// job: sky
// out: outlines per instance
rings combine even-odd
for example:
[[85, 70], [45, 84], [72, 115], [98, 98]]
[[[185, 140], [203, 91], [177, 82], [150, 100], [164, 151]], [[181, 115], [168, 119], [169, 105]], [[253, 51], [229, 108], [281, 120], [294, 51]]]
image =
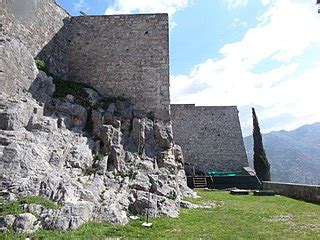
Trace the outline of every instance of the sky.
[[251, 107], [255, 107], [262, 132], [266, 133], [279, 130], [292, 130], [300, 126], [320, 121], [320, 109], [318, 105], [320, 101], [320, 16], [317, 12], [316, 0], [57, 0], [58, 4], [64, 8], [72, 15], [79, 15], [80, 10], [89, 15], [168, 12], [170, 21], [170, 91], [172, 103], [194, 103], [200, 106], [234, 105], [238, 106], [243, 135], [248, 136], [252, 131]]

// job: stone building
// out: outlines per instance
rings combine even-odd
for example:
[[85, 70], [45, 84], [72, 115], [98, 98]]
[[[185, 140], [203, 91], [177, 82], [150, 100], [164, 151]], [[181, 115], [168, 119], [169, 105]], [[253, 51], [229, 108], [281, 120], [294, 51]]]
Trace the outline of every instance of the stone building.
[[196, 167], [198, 169], [204, 172], [213, 171], [221, 171], [240, 170], [244, 167], [248, 166], [248, 162], [243, 141], [238, 115], [238, 111], [236, 106], [196, 106], [193, 104], [171, 104], [171, 113], [174, 141], [182, 147], [185, 161]]

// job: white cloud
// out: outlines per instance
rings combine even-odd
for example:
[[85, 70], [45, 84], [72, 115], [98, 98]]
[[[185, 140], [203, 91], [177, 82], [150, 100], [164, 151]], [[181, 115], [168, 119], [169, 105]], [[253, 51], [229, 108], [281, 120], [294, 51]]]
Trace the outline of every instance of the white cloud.
[[84, 0], [79, 0], [78, 2], [74, 2], [74, 9], [77, 11], [88, 11], [90, 9], [88, 3]]
[[172, 28], [177, 24], [172, 20], [172, 16], [178, 11], [188, 6], [192, 1], [190, 0], [147, 0], [149, 1], [141, 0], [115, 0], [113, 4], [110, 7], [106, 9], [105, 13], [106, 15], [119, 14], [145, 13], [168, 13], [170, 19], [170, 27]]
[[224, 1], [227, 5], [229, 9], [233, 9], [241, 7], [245, 7], [248, 3], [248, 0], [224, 0]]
[[[262, 110], [259, 114], [259, 119], [263, 130], [263, 123], [273, 119], [275, 124], [266, 130], [288, 129], [311, 122], [320, 121], [320, 112], [317, 105], [320, 101], [320, 96], [317, 92], [320, 88], [319, 78], [320, 74], [319, 62], [312, 67], [301, 69], [303, 62], [299, 60], [307, 48], [320, 49], [320, 31], [316, 31], [320, 25], [320, 18], [309, 3], [303, 1], [285, 0], [270, 2], [267, 10], [258, 20], [258, 25], [248, 30], [240, 41], [225, 45], [220, 50], [222, 57], [218, 59], [211, 59], [199, 64], [187, 75], [171, 76], [171, 95], [174, 103], [195, 103], [199, 105], [237, 105], [241, 107], [259, 106]], [[256, 65], [262, 61], [269, 58], [279, 63], [275, 68], [259, 73], [253, 71]], [[240, 114], [244, 130], [251, 124], [251, 116]], [[291, 117], [281, 122], [276, 122], [283, 114]]]
[[236, 27], [240, 26], [244, 28], [247, 27], [247, 22], [245, 21], [243, 21], [237, 18], [235, 18], [232, 24], [232, 27]]

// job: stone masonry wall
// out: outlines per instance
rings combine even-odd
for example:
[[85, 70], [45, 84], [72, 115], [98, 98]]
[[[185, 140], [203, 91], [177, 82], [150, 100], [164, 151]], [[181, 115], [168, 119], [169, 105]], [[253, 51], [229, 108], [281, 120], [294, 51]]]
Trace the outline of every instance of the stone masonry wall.
[[15, 38], [22, 42], [30, 52], [32, 56], [36, 57], [39, 52], [48, 44], [64, 25], [64, 19], [68, 19], [69, 15], [65, 10], [58, 6], [54, 0], [47, 0], [43, 1], [37, 0], [30, 0], [26, 1], [18, 0], [4, 0], [4, 7], [2, 10], [4, 17], [3, 30], [5, 35]]
[[179, 144], [182, 148], [185, 160], [187, 162], [195, 165], [204, 172], [213, 171], [242, 170], [242, 167], [248, 166], [248, 162], [245, 150], [236, 106], [196, 106], [193, 104], [171, 104], [171, 116], [173, 128], [174, 139], [175, 143]]
[[42, 53], [42, 58], [52, 65], [52, 69], [60, 69], [59, 75], [65, 75], [67, 69], [66, 54], [65, 56], [66, 48], [65, 37], [59, 38], [63, 41], [56, 41], [69, 18], [69, 14], [56, 4], [55, 0], [30, 0], [26, 1], [22, 0], [2, 0], [0, 9], [1, 15], [1, 34], [0, 38], [1, 56], [0, 79], [1, 77], [0, 91], [4, 92], [10, 95], [16, 94], [21, 89], [28, 89], [35, 78], [34, 59], [38, 54]]
[[99, 91], [102, 95], [109, 96], [122, 96], [128, 99], [134, 104], [136, 108], [148, 112], [154, 112], [155, 116], [164, 120], [169, 120], [169, 106], [170, 102], [169, 91], [169, 65], [168, 30], [168, 18], [167, 14], [140, 14], [136, 15], [91, 16], [86, 16], [72, 17], [70, 23], [68, 56], [69, 62], [69, 70], [68, 79], [87, 83]]
[[315, 201], [320, 202], [320, 186], [318, 185], [310, 185], [302, 184], [288, 183], [278, 182], [264, 181], [263, 184], [263, 189], [267, 190], [271, 190], [275, 191], [276, 194], [278, 194], [299, 199], [306, 200]]

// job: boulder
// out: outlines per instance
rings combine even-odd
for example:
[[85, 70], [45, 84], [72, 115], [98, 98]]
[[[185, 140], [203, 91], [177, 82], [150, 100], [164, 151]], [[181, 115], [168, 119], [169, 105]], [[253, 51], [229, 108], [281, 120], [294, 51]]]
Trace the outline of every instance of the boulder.
[[53, 78], [49, 76], [47, 76], [45, 72], [41, 71], [40, 70], [36, 78], [32, 83], [29, 89], [29, 91], [34, 99], [35, 99], [39, 102], [45, 104], [45, 105], [50, 103], [52, 99], [54, 91], [55, 91], [55, 86], [53, 82]]
[[27, 127], [30, 123], [35, 122], [40, 119], [43, 115], [43, 107], [39, 106], [36, 101], [31, 98], [28, 94], [26, 94], [13, 98], [1, 93], [0, 96], [0, 129], [5, 130], [18, 130], [16, 129]]
[[88, 100], [91, 106], [93, 106], [99, 101], [101, 97], [100, 97], [99, 93], [94, 90], [90, 88], [84, 88], [84, 89], [88, 96]]
[[0, 231], [6, 230], [11, 227], [12, 227], [13, 224], [15, 220], [15, 216], [10, 214], [11, 215], [7, 215], [0, 217]]
[[0, 91], [9, 95], [13, 96], [18, 93], [21, 93], [28, 90], [34, 80], [35, 80], [38, 73], [33, 56], [30, 53], [24, 44], [20, 41], [14, 38], [5, 37], [4, 38], [2, 34], [1, 39], [2, 51], [1, 60], [1, 64], [3, 72], [1, 78]]
[[52, 225], [53, 229], [58, 230], [75, 229], [82, 225], [84, 223], [88, 221], [92, 218], [93, 206], [94, 205], [90, 202], [86, 201], [83, 201], [79, 202], [66, 202], [66, 203], [61, 209], [55, 218]]
[[179, 194], [178, 185], [177, 187], [175, 176], [171, 176], [166, 174], [161, 175], [157, 175], [153, 174], [152, 176], [150, 173], [149, 178], [152, 185], [151, 188], [152, 193], [154, 193], [158, 195], [163, 196], [170, 199], [176, 200]]
[[170, 122], [166, 123], [163, 122], [158, 120], [158, 121], [155, 122], [154, 126], [154, 130], [155, 142], [157, 145], [159, 147], [163, 149], [168, 149], [172, 146], [173, 138], [172, 130], [172, 126]]
[[23, 213], [17, 215], [13, 224], [13, 228], [16, 232], [23, 233], [31, 233], [38, 229], [38, 226], [36, 225], [37, 217], [30, 213]]
[[143, 191], [135, 191], [134, 195], [134, 199], [132, 203], [129, 205], [129, 209], [133, 214], [146, 215], [148, 211], [150, 217], [165, 216], [174, 217], [178, 217], [179, 213], [179, 201], [175, 201], [162, 196], [161, 196], [151, 193]]
[[74, 104], [66, 100], [54, 99], [53, 104], [53, 105], [50, 110], [53, 111], [65, 113], [71, 116], [72, 122], [72, 127], [84, 127], [85, 124], [87, 119], [87, 113], [86, 109], [82, 106], [78, 104]]
[[138, 172], [134, 179], [132, 181], [130, 185], [130, 188], [138, 190], [147, 191], [149, 191], [151, 184], [148, 176], [145, 174], [141, 172]]

